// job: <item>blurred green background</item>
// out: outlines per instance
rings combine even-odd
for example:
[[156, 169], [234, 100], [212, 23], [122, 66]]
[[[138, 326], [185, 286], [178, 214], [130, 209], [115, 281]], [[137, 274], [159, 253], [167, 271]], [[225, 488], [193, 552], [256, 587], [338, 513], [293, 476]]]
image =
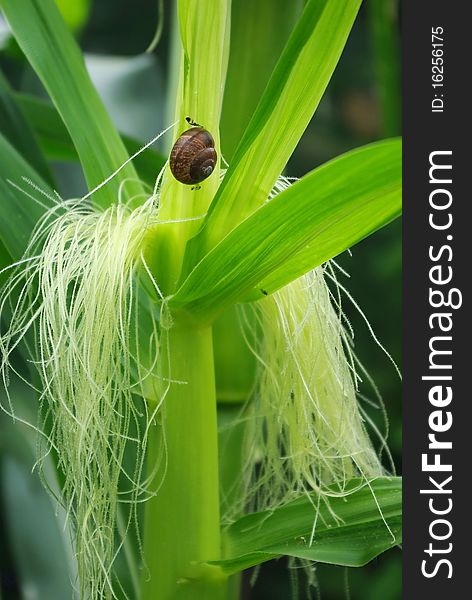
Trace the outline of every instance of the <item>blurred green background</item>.
[[[144, 143], [172, 121], [172, 101], [167, 100], [175, 72], [170, 59], [171, 33], [174, 2], [154, 0], [58, 0], [86, 55], [88, 67], [103, 99], [121, 132]], [[300, 176], [329, 159], [351, 148], [400, 132], [400, 98], [398, 5], [396, 0], [369, 0], [364, 3], [338, 67], [322, 102], [287, 168], [287, 175]], [[30, 476], [36, 450], [36, 437], [33, 431], [20, 424], [15, 424], [0, 411], [0, 600], [69, 600], [70, 586], [61, 567], [65, 561], [73, 562], [70, 552], [51, 524], [56, 520], [54, 504], [42, 487], [37, 476]], [[364, 312], [381, 342], [401, 368], [401, 223], [395, 222], [355, 247], [337, 260], [352, 277], [340, 276], [340, 281], [352, 294]], [[358, 570], [318, 565], [319, 596], [325, 600], [398, 600], [401, 596], [401, 553], [397, 548], [383, 555], [364, 568]], [[401, 385], [393, 367], [386, 356], [376, 345], [358, 311], [345, 298], [344, 309], [355, 331], [355, 348], [361, 362], [374, 379], [381, 393], [389, 419], [389, 443], [397, 470], [401, 474]], [[245, 574], [244, 598], [248, 600], [287, 600], [292, 597], [291, 584], [296, 574], [288, 571], [284, 559], [265, 564], [259, 571], [255, 584], [251, 585], [252, 573]], [[46, 97], [41, 85], [9, 35], [7, 26], [0, 19], [0, 66], [15, 90]], [[71, 197], [86, 190], [82, 175], [77, 163], [54, 163], [54, 173], [64, 196]], [[236, 118], [232, 112], [224, 109], [222, 131], [223, 152], [229, 157], [237, 141], [238, 128], [233, 126]], [[36, 400], [34, 392], [18, 382], [11, 391], [34, 423]], [[282, 44], [292, 25], [291, 19], [274, 19], [274, 27], [284, 22], [285, 30], [267, 31]], [[245, 9], [252, 0], [237, 0], [234, 6], [238, 13], [234, 21], [245, 27]], [[255, 57], [268, 64], [277, 57], [264, 56], [263, 38], [253, 40]], [[160, 21], [163, 25], [161, 37], [154, 52], [145, 53]], [[381, 409], [365, 404], [370, 416], [382, 427]], [[244, 89], [235, 75], [227, 84], [231, 94]], [[369, 399], [374, 399], [372, 390], [368, 384], [360, 391]], [[303, 576], [299, 574], [301, 599], [305, 600]], [[273, 0], [274, 5], [283, 11], [284, 2]], [[19, 362], [19, 369], [25, 373], [30, 367]]]

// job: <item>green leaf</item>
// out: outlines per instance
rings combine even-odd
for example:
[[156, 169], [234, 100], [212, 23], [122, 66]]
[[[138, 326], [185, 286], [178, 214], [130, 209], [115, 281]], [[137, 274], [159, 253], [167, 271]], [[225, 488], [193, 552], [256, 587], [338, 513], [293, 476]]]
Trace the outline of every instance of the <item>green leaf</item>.
[[401, 144], [399, 140], [389, 140], [372, 144], [347, 153], [316, 169], [259, 209], [232, 231], [211, 251], [199, 263], [170, 300], [169, 307], [184, 311], [192, 319], [210, 319], [226, 305], [241, 299], [256, 287], [256, 298], [275, 290], [345, 250], [399, 215], [401, 208]]
[[[79, 161], [78, 155], [71, 138], [56, 109], [48, 103], [33, 96], [18, 93], [14, 96], [30, 125], [34, 130], [44, 153], [50, 160], [67, 161]], [[136, 157], [133, 162], [140, 178], [149, 185], [154, 185], [157, 174], [164, 165], [166, 158], [161, 154], [151, 148], [147, 148]], [[141, 147], [142, 143], [122, 134], [123, 141], [130, 155], [135, 154]]]
[[[20, 46], [34, 69], [43, 82], [67, 127], [74, 142], [82, 164], [88, 185], [92, 189], [104, 180], [129, 158], [126, 150], [88, 75], [80, 50], [53, 0], [0, 0], [0, 5]], [[129, 180], [125, 187], [126, 197], [142, 194], [143, 190], [137, 180], [137, 174], [132, 164], [128, 164], [114, 179], [94, 194], [95, 201], [103, 207], [117, 200], [120, 183]]]
[[[0, 240], [0, 272], [6, 267], [12, 263], [12, 259], [10, 254], [2, 242]], [[8, 278], [8, 272], [0, 273], [0, 289], [5, 282]]]
[[48, 166], [41, 152], [33, 132], [18, 106], [8, 82], [0, 71], [0, 131], [10, 142], [25, 158], [48, 182], [52, 183], [52, 177]]
[[257, 108], [238, 147], [201, 231], [190, 245], [186, 264], [192, 266], [196, 260], [217, 243], [236, 225], [265, 202], [277, 178], [281, 173], [309, 122], [326, 88], [340, 56], [357, 13], [361, 0], [309, 0], [279, 60]]
[[[0, 203], [0, 240], [14, 261], [22, 257], [35, 225], [46, 209], [54, 205], [53, 192], [49, 187], [4, 137], [0, 134]], [[25, 181], [26, 178], [50, 196], [41, 194]], [[27, 193], [23, 193], [11, 184], [21, 187]]]
[[[189, 115], [211, 131], [219, 147], [218, 123], [221, 111], [222, 97], [226, 73], [229, 50], [229, 27], [230, 23], [229, 4], [226, 0], [199, 0], [198, 5], [192, 0], [178, 0], [178, 10], [183, 52], [182, 102], [177, 105], [177, 115], [180, 119], [180, 124], [189, 127], [184, 118]], [[194, 93], [197, 89], [200, 93]]]
[[[216, 153], [220, 156], [219, 124], [229, 48], [230, 0], [179, 0], [178, 9], [181, 44], [181, 62], [179, 86], [176, 96], [176, 126], [173, 132], [175, 139], [189, 127], [187, 117], [200, 124], [210, 132], [214, 138]], [[175, 179], [167, 167], [164, 174], [159, 203], [158, 219], [162, 226], [158, 226], [149, 234], [147, 246], [150, 252], [145, 257], [152, 272], [158, 274], [161, 289], [166, 293], [174, 290], [179, 278], [187, 241], [194, 236], [201, 224], [202, 216], [206, 214], [219, 185], [220, 162], [218, 160], [211, 176], [201, 183], [198, 190], [193, 190], [192, 186], [184, 185]]]
[[[221, 135], [222, 153], [226, 160], [231, 162], [235, 150], [255, 110], [285, 44], [303, 9], [303, 0], [259, 0], [255, 2], [244, 0], [231, 0], [231, 23], [230, 52], [220, 127]], [[253, 43], [257, 38], [257, 44]]]
[[81, 30], [87, 22], [89, 16], [91, 4], [91, 0], [73, 0], [73, 3], [69, 0], [55, 0], [67, 25], [74, 31]]
[[[286, 555], [314, 561], [353, 567], [361, 567], [383, 552], [401, 543], [401, 515], [402, 507], [401, 478], [382, 477], [344, 497], [333, 497], [329, 499], [329, 506], [322, 500], [317, 514], [317, 496], [304, 497], [274, 510], [251, 514], [243, 517], [223, 531], [223, 539], [225, 560], [212, 562], [220, 567], [229, 575], [282, 555]], [[362, 484], [361, 480], [352, 480], [352, 490]], [[312, 530], [316, 520], [315, 534], [311, 543]]]
[[[352, 215], [341, 222], [323, 232], [305, 247], [296, 253], [268, 276], [261, 281], [252, 295], [252, 299], [259, 298], [260, 288], [270, 293], [279, 289], [328, 259], [333, 257], [385, 225], [401, 214], [401, 139], [374, 143], [365, 147], [365, 163], [361, 157], [362, 149], [353, 152], [359, 152], [360, 166], [359, 178], [353, 176], [351, 183], [357, 188], [350, 193], [357, 195], [357, 202]], [[369, 150], [380, 151], [369, 170]], [[364, 218], [362, 201], [366, 201], [366, 214]], [[319, 256], [323, 254], [328, 257], [320, 261]], [[340, 172], [337, 176], [341, 179], [345, 175]], [[346, 242], [352, 240], [347, 244], [343, 244], [343, 236]], [[343, 250], [335, 250], [344, 245]], [[364, 183], [368, 184], [362, 189]]]
[[53, 105], [46, 101], [30, 95], [21, 93], [15, 93], [14, 97], [30, 126], [34, 131], [44, 154], [49, 160], [66, 161], [79, 161], [79, 156], [68, 131], [58, 112]]

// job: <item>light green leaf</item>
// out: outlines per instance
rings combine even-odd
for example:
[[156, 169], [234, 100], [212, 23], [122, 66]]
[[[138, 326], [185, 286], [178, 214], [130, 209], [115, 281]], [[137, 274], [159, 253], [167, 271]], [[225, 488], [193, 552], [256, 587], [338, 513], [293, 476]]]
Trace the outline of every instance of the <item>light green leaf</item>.
[[86, 23], [90, 12], [91, 0], [55, 0], [67, 25], [74, 31], [81, 30]]
[[[368, 203], [368, 194], [377, 195], [375, 201], [377, 213], [372, 215], [368, 213], [364, 219], [361, 212], [352, 214], [352, 220], [346, 221], [344, 226], [340, 223], [335, 232], [330, 228], [286, 261], [267, 277], [263, 279], [251, 295], [252, 299], [260, 298], [260, 289], [272, 293], [320, 264], [317, 255], [325, 251], [330, 247], [334, 248], [342, 239], [337, 238], [335, 234], [343, 235], [342, 228], [346, 239], [353, 235], [352, 241], [344, 249], [354, 244], [389, 222], [401, 214], [401, 143], [399, 139], [394, 141], [379, 142], [365, 149], [383, 147], [384, 153], [378, 155], [377, 160], [369, 174], [369, 165], [367, 161], [362, 165], [363, 173], [372, 184], [370, 191], [366, 188], [363, 195]], [[357, 188], [352, 192], [359, 193], [359, 202], [362, 202], [361, 195], [363, 190], [356, 186], [363, 185], [360, 179], [352, 178], [352, 184]], [[386, 171], [391, 167], [390, 173], [392, 177], [390, 191], [386, 179], [389, 175]], [[353, 226], [357, 227], [358, 239], [355, 238], [356, 232]], [[327, 258], [333, 257], [340, 252], [335, 252]], [[379, 179], [374, 180], [377, 172]], [[327, 245], [323, 247], [323, 239]], [[359, 204], [358, 209], [363, 210]], [[332, 233], [333, 238], [329, 239]]]
[[211, 251], [199, 263], [170, 300], [170, 308], [184, 311], [192, 319], [211, 319], [226, 305], [247, 297], [247, 293], [257, 287], [259, 298], [296, 278], [345, 250], [399, 215], [401, 208], [401, 145], [399, 140], [389, 140], [372, 144], [347, 153], [316, 169], [259, 209], [232, 231]]
[[[226, 73], [229, 48], [229, 3], [225, 0], [200, 0], [197, 5], [193, 0], [178, 0], [178, 10], [183, 53], [182, 103], [178, 108], [176, 116], [180, 118], [180, 124], [188, 126], [184, 120], [187, 115], [210, 129], [215, 138], [215, 142], [219, 145], [218, 123], [221, 111], [223, 89]], [[196, 95], [195, 89], [202, 93]]]
[[[81, 53], [71, 33], [62, 18], [58, 9], [53, 0], [0, 0], [0, 5], [20, 46], [34, 69], [43, 82], [67, 127], [74, 142], [82, 164], [88, 185], [91, 189], [98, 185], [127, 160], [128, 154], [87, 73]], [[136, 181], [137, 175], [132, 164], [128, 164], [112, 181], [94, 194], [94, 200], [103, 207], [117, 201], [120, 182], [131, 179], [125, 186], [125, 194], [129, 197], [143, 193], [142, 186]]]
[[[282, 555], [286, 555], [314, 561], [353, 567], [361, 567], [383, 552], [401, 543], [401, 521], [402, 507], [401, 478], [390, 478], [382, 477], [345, 497], [333, 497], [329, 499], [329, 507], [322, 500], [317, 514], [317, 496], [304, 497], [272, 511], [251, 514], [243, 517], [227, 528], [223, 534], [224, 554], [227, 559], [211, 563], [218, 565], [229, 575]], [[361, 480], [352, 480], [352, 490], [360, 484]], [[312, 543], [310, 542], [315, 521], [316, 527]]]
[[[44, 153], [50, 160], [65, 161], [79, 161], [78, 155], [71, 138], [56, 109], [48, 103], [33, 96], [18, 93], [14, 96], [30, 125], [34, 130]], [[166, 158], [151, 148], [147, 148], [136, 157], [133, 162], [140, 178], [149, 185], [154, 185], [157, 174], [164, 165]], [[135, 154], [143, 144], [127, 136], [121, 135], [129, 155]]]
[[[181, 40], [181, 54], [180, 77], [176, 100], [175, 116], [177, 124], [173, 131], [174, 139], [189, 128], [188, 117], [210, 131], [214, 139], [216, 152], [220, 156], [219, 124], [229, 48], [230, 0], [179, 0], [178, 5], [179, 24]], [[145, 257], [151, 270], [158, 275], [161, 288], [165, 292], [174, 291], [180, 275], [183, 258], [187, 242], [200, 227], [202, 215], [206, 214], [219, 185], [220, 161], [217, 162], [211, 176], [201, 183], [198, 190], [178, 182], [167, 168], [164, 174], [159, 203], [158, 219], [162, 225], [155, 228], [148, 238], [149, 254]]]
[[201, 231], [190, 244], [187, 259], [187, 268], [217, 243], [236, 225], [265, 202], [277, 178], [281, 173], [309, 122], [326, 88], [340, 56], [358, 10], [361, 0], [309, 0], [278, 62], [259, 104], [239, 145]]

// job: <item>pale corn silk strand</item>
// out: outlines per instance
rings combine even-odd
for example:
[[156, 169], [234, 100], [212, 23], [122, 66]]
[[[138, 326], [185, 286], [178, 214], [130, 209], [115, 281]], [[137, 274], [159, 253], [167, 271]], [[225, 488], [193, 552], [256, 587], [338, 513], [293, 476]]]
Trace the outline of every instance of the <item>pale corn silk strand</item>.
[[[31, 354], [42, 378], [44, 411], [52, 423], [47, 443], [57, 449], [58, 466], [64, 477], [63, 488], [65, 506], [74, 530], [79, 579], [76, 585], [81, 597], [96, 599], [112, 597], [111, 569], [116, 551], [114, 539], [118, 499], [135, 505], [148, 491], [142, 481], [146, 424], [150, 417], [146, 403], [139, 400], [144, 394], [143, 383], [148, 371], [152, 373], [152, 363], [145, 364], [137, 352], [138, 344], [133, 338], [139, 330], [137, 304], [139, 291], [135, 276], [140, 263], [143, 236], [155, 212], [155, 201], [151, 199], [134, 211], [121, 202], [100, 213], [85, 202], [65, 202], [50, 211], [37, 228], [26, 254], [32, 256], [26, 269], [22, 264], [10, 280], [2, 296], [2, 310], [7, 298], [14, 299], [9, 329], [1, 339], [2, 371], [5, 377], [12, 350], [32, 327], [35, 340]], [[129, 473], [122, 465], [125, 448], [128, 443], [135, 444], [135, 463]], [[151, 317], [149, 356], [158, 357], [157, 323]], [[123, 497], [117, 497], [120, 478], [124, 481]]]
[[[241, 417], [246, 424], [245, 463], [242, 500], [231, 506], [225, 518], [229, 521], [245, 510], [269, 510], [310, 492], [316, 492], [317, 502], [328, 502], [329, 497], [347, 495], [356, 490], [346, 484], [354, 477], [360, 478], [360, 486], [368, 485], [369, 481], [385, 474], [379, 454], [384, 451], [394, 470], [383, 435], [369, 419], [358, 401], [358, 386], [364, 375], [376, 395], [376, 407], [384, 411], [380, 394], [353, 352], [353, 331], [342, 309], [342, 295], [347, 293], [337, 280], [335, 269], [342, 270], [334, 261], [330, 261], [299, 278], [275, 293], [245, 307], [240, 313], [243, 333], [250, 348], [257, 358], [258, 368], [253, 394]], [[291, 185], [295, 179], [282, 176], [276, 182], [267, 202]], [[367, 425], [380, 441], [380, 453], [376, 452], [368, 434]], [[315, 514], [311, 542], [316, 534], [316, 509]], [[325, 280], [331, 279], [333, 292]], [[380, 349], [384, 349], [372, 333]]]
[[[389, 428], [381, 397], [375, 385], [353, 351], [353, 331], [343, 311], [342, 300], [345, 296], [365, 320], [375, 342], [386, 355], [391, 358], [374, 335], [365, 315], [337, 279], [336, 269], [345, 274], [335, 261], [330, 261], [308, 273], [271, 295], [263, 298], [240, 311], [243, 335], [257, 359], [258, 368], [253, 394], [241, 414], [245, 427], [243, 479], [237, 483], [243, 490], [241, 499], [234, 502], [224, 517], [229, 523], [245, 511], [272, 510], [303, 495], [313, 503], [313, 519], [311, 535], [305, 542], [310, 546], [316, 538], [319, 509], [322, 502], [335, 520], [339, 519], [330, 507], [330, 497], [347, 496], [361, 487], [368, 486], [377, 502], [369, 482], [387, 473], [380, 458], [384, 453], [392, 473], [394, 468], [385, 440]], [[319, 594], [314, 563], [293, 558], [288, 561], [292, 572], [293, 595], [298, 598], [299, 570], [305, 572], [304, 598]], [[376, 401], [370, 403], [383, 412], [386, 433], [379, 431], [360, 403], [359, 385], [364, 379], [371, 386]], [[292, 184], [293, 178], [279, 177], [267, 202]], [[378, 439], [379, 451], [375, 450], [367, 429]], [[355, 489], [352, 485], [352, 478], [358, 478], [359, 484]], [[391, 532], [384, 519], [385, 528]]]
[[[242, 327], [251, 348], [257, 357], [258, 369], [253, 396], [241, 415], [245, 425], [243, 479], [238, 483], [243, 491], [242, 500], [233, 503], [224, 518], [229, 522], [245, 511], [269, 511], [300, 497], [307, 497], [313, 505], [312, 528], [304, 543], [310, 547], [316, 538], [319, 512], [322, 502], [336, 522], [340, 520], [330, 506], [330, 497], [347, 496], [365, 485], [370, 488], [386, 528], [395, 539], [383, 516], [370, 482], [386, 473], [379, 456], [384, 451], [393, 466], [384, 436], [370, 420], [358, 402], [357, 386], [365, 372], [353, 353], [350, 332], [342, 325], [345, 319], [338, 297], [332, 294], [325, 280], [326, 275], [335, 280], [331, 263], [326, 263], [252, 306], [249, 319], [247, 309], [241, 311]], [[289, 562], [293, 598], [312, 598], [320, 596], [315, 564], [311, 561], [290, 557]], [[367, 424], [380, 441], [379, 454], [375, 451], [367, 431]], [[355, 477], [359, 478], [358, 487], [346, 484]], [[305, 586], [300, 587], [300, 572], [304, 573]], [[383, 409], [382, 400], [378, 397], [375, 406]]]
[[365, 481], [383, 474], [381, 462], [371, 443], [357, 399], [356, 388], [356, 365], [342, 319], [333, 305], [330, 292], [325, 280], [325, 265], [307, 274], [270, 296], [259, 301], [254, 307], [255, 317], [262, 334], [255, 349], [260, 365], [254, 400], [249, 410], [248, 433], [252, 456], [258, 457], [257, 476], [247, 480], [245, 497], [256, 511], [273, 508], [308, 492], [317, 492], [319, 497], [352, 493], [352, 488], [346, 489], [347, 482], [354, 477], [361, 477]]
[[[9, 328], [0, 338], [0, 367], [4, 384], [8, 388], [11, 354], [19, 343], [26, 342], [42, 380], [40, 403], [43, 420], [38, 430], [46, 441], [38, 464], [54, 447], [63, 479], [63, 502], [73, 529], [78, 571], [77, 596], [94, 600], [115, 597], [112, 566], [132, 521], [137, 522], [136, 505], [156, 492], [148, 487], [153, 475], [143, 476], [147, 432], [167, 391], [168, 383], [156, 376], [159, 353], [159, 319], [148, 293], [144, 291], [139, 279], [148, 278], [147, 289], [159, 289], [143, 259], [143, 243], [147, 231], [156, 221], [160, 172], [153, 194], [134, 209], [120, 198], [106, 210], [98, 211], [87, 198], [65, 201], [57, 198], [36, 227], [23, 259], [17, 263], [0, 296], [0, 315], [9, 318]], [[115, 544], [115, 532], [119, 502], [130, 504], [129, 518]], [[127, 469], [123, 465], [125, 447], [133, 445], [134, 465]], [[144, 349], [138, 338], [144, 327], [148, 342]], [[13, 402], [8, 396], [7, 412], [16, 418]], [[144, 402], [150, 391], [155, 403]], [[27, 196], [41, 202], [26, 190]], [[28, 182], [42, 195], [42, 190]]]

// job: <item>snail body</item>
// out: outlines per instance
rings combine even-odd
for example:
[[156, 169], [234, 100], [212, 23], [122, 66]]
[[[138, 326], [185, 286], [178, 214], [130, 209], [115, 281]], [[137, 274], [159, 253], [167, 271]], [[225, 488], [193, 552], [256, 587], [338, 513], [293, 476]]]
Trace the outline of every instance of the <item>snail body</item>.
[[199, 126], [195, 126], [182, 133], [175, 143], [171, 152], [169, 161], [170, 169], [174, 177], [180, 182], [187, 185], [192, 185], [200, 183], [210, 176], [216, 166], [217, 156], [212, 135], [206, 130]]

